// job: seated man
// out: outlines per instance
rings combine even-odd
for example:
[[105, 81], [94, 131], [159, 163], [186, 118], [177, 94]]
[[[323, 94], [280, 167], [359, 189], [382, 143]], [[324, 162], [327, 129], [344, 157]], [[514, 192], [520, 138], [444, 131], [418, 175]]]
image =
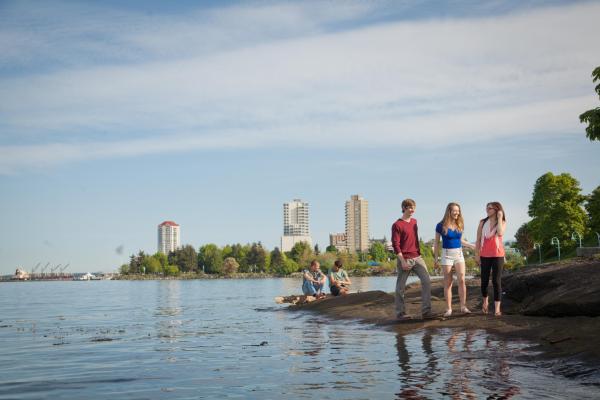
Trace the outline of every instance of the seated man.
[[315, 260], [313, 260], [310, 265], [310, 268], [303, 271], [303, 281], [302, 290], [305, 295], [314, 296], [319, 298], [325, 295], [322, 292], [325, 282], [325, 277], [320, 270], [320, 264]]
[[344, 295], [348, 293], [351, 282], [346, 271], [343, 268], [341, 260], [336, 260], [329, 274], [330, 288], [331, 294], [335, 296]]

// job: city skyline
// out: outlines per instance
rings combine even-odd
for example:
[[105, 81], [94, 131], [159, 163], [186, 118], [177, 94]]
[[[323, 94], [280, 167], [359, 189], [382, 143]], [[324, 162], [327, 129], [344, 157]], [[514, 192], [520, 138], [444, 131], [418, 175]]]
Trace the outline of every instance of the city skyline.
[[547, 172], [569, 173], [581, 183], [582, 194], [590, 194], [600, 183], [600, 143], [587, 140], [578, 116], [599, 104], [590, 74], [598, 64], [597, 48], [599, 3], [586, 1], [415, 2], [351, 1], [342, 3], [253, 1], [245, 2], [68, 2], [51, 0], [41, 3], [5, 1], [0, 9], [0, 217], [8, 228], [0, 231], [0, 274], [12, 274], [18, 266], [29, 270], [38, 263], [69, 264], [71, 272], [112, 271], [139, 250], [155, 252], [157, 222], [171, 220], [185, 227], [184, 245], [262, 242], [269, 250], [281, 244], [281, 203], [297, 198], [310, 202], [310, 236], [324, 250], [331, 232], [343, 232], [345, 221], [340, 207], [356, 192], [369, 201], [369, 236], [389, 238], [391, 225], [401, 215], [400, 202], [407, 197], [416, 200], [420, 237], [430, 240], [448, 202], [459, 202], [465, 217], [465, 236], [473, 242], [478, 220], [484, 216], [487, 201], [501, 201], [508, 220], [506, 238], [511, 240], [519, 226], [529, 220], [528, 206], [536, 179]]

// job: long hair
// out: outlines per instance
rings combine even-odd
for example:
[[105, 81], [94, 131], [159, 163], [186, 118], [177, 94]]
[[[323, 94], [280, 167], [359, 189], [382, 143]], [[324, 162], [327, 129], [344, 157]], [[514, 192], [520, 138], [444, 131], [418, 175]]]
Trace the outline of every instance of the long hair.
[[454, 221], [451, 215], [453, 206], [457, 206], [459, 210], [459, 214], [456, 220], [456, 224], [458, 232], [462, 232], [464, 229], [464, 222], [460, 205], [456, 203], [452, 202], [447, 205], [447, 207], [444, 216], [441, 222], [444, 235], [447, 234], [448, 228]]
[[[501, 204], [501, 203], [494, 201], [495, 202], [491, 202], [487, 203], [486, 208], [490, 206], [492, 207], [497, 211], [495, 212], [502, 211], [503, 215], [503, 222], [506, 222], [506, 214]], [[481, 221], [484, 223], [490, 218], [487, 216]], [[494, 227], [498, 225], [498, 220], [496, 217], [496, 225], [494, 225]]]

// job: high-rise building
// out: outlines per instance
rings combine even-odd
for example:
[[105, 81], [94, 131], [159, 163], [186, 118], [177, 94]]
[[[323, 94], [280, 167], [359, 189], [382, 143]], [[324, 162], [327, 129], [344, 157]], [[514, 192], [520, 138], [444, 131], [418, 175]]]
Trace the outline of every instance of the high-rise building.
[[309, 223], [309, 204], [299, 199], [294, 199], [293, 201], [284, 203], [283, 206], [283, 224], [284, 232], [281, 238], [281, 251], [290, 251], [297, 242], [306, 242], [312, 246], [312, 240], [310, 236]]
[[346, 242], [349, 252], [353, 253], [359, 251], [367, 251], [369, 247], [368, 218], [368, 201], [358, 195], [352, 195], [350, 200], [346, 201], [345, 212], [345, 222]]
[[158, 252], [168, 255], [170, 251], [174, 251], [180, 247], [180, 226], [172, 221], [165, 221], [158, 225]]

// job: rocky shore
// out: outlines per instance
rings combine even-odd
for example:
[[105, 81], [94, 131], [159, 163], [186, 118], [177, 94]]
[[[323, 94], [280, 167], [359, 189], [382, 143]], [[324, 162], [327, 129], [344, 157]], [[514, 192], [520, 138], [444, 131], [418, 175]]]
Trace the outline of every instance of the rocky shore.
[[[404, 322], [396, 322], [394, 308], [394, 295], [380, 291], [361, 292], [335, 298], [331, 297], [300, 305], [290, 305], [290, 310], [310, 310], [338, 319], [349, 319], [385, 327], [400, 333], [408, 333], [422, 329], [450, 328], [463, 329], [484, 329], [503, 336], [526, 339], [535, 344], [535, 349], [540, 350], [542, 355], [555, 359], [574, 358], [585, 361], [596, 373], [600, 371], [600, 291], [600, 260], [578, 259], [560, 263], [548, 264], [538, 267], [530, 267], [521, 271], [503, 276], [503, 316], [481, 313], [480, 280], [474, 279], [467, 282], [468, 306], [474, 314], [461, 314], [459, 310], [456, 284], [453, 288], [454, 313], [452, 317], [427, 320], [420, 320], [420, 287], [418, 283], [409, 286], [405, 297], [408, 313], [417, 319]], [[435, 313], [442, 314], [445, 310], [442, 281], [432, 282], [432, 306]]]

